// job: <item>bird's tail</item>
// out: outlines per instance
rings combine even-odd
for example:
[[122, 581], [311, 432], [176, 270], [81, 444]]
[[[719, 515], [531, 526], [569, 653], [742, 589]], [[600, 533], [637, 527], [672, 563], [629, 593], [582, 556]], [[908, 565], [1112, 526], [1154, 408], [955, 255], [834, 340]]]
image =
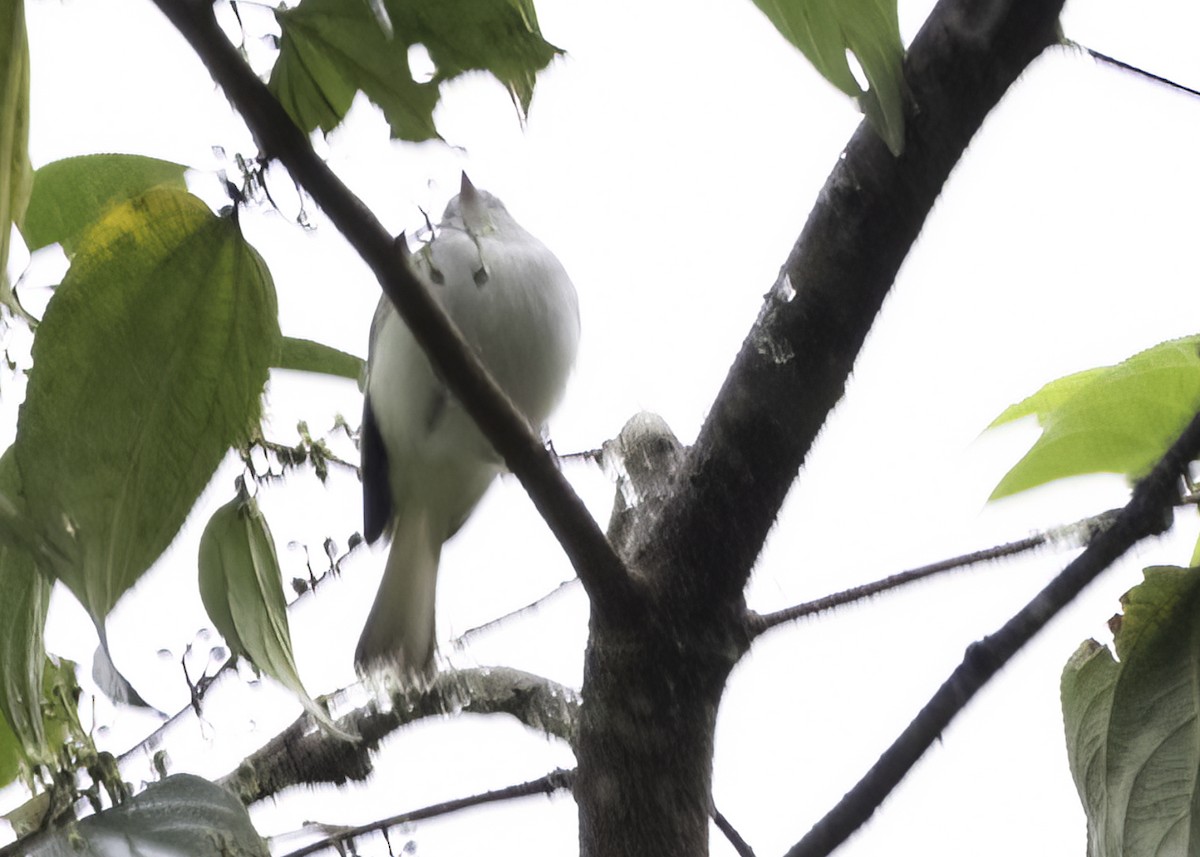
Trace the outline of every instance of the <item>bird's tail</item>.
[[435, 596], [441, 541], [432, 535], [426, 514], [402, 514], [397, 521], [383, 577], [356, 649], [355, 664], [360, 673], [393, 672], [401, 679], [427, 677], [432, 672], [435, 638]]

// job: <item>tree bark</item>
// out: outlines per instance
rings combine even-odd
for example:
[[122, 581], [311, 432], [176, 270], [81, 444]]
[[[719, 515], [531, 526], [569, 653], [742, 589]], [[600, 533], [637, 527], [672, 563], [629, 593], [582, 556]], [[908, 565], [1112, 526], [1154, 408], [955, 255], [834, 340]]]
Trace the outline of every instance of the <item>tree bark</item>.
[[634, 618], [594, 614], [585, 666], [575, 793], [579, 805], [581, 852], [585, 857], [707, 854], [714, 727], [726, 677], [750, 644], [742, 594], [752, 568], [783, 501], [828, 413], [841, 397], [855, 358], [901, 265], [951, 171], [989, 111], [1034, 58], [1057, 40], [1060, 3], [1037, 0], [942, 0], [912, 44], [905, 67], [911, 94], [904, 154], [895, 159], [867, 125], [860, 126], [831, 175], [731, 369], [696, 442], [684, 458], [662, 510], [632, 540], [624, 557], [642, 588], [645, 605]]

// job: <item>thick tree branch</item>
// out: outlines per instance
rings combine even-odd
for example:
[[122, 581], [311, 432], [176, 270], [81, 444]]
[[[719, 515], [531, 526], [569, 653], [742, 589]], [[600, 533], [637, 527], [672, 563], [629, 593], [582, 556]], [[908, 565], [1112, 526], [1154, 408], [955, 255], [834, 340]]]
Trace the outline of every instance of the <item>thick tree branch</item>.
[[1138, 540], [1167, 531], [1173, 520], [1173, 507], [1179, 498], [1181, 478], [1190, 462], [1200, 456], [1200, 415], [1198, 413], [1150, 474], [1135, 487], [1132, 498], [1109, 528], [1100, 530], [1090, 542], [1087, 549], [996, 632], [969, 647], [962, 662], [911, 723], [856, 786], [788, 853], [787, 857], [822, 857], [829, 854], [868, 818], [974, 695], [1053, 617]]
[[529, 673], [507, 668], [478, 668], [438, 673], [428, 687], [396, 692], [387, 711], [371, 704], [337, 720], [340, 729], [362, 736], [361, 742], [351, 743], [336, 739], [315, 728], [310, 717], [305, 715], [240, 764], [237, 770], [218, 781], [249, 805], [297, 784], [335, 783], [364, 780], [372, 769], [371, 756], [383, 739], [401, 726], [423, 718], [455, 712], [511, 715], [532, 729], [574, 744], [580, 698], [574, 690]]
[[314, 152], [309, 142], [227, 39], [215, 19], [211, 0], [154, 0], [155, 4], [182, 33], [248, 125], [265, 157], [278, 159], [321, 208], [371, 269], [445, 382], [475, 420], [520, 481], [561, 544], [587, 590], [594, 609], [602, 615], [624, 617], [636, 607], [635, 586], [614, 551], [537, 436], [472, 353], [459, 332], [402, 259], [394, 241], [366, 206], [347, 188]]
[[1120, 510], [1111, 510], [1073, 524], [1036, 534], [1027, 538], [947, 559], [892, 575], [885, 578], [768, 614], [760, 614], [748, 610], [747, 619], [750, 634], [754, 638], [779, 625], [860, 600], [941, 573], [979, 563], [1012, 556], [1035, 549], [1049, 542], [1066, 539], [1087, 541], [1114, 521]]
[[570, 789], [574, 772], [558, 769], [538, 779], [464, 798], [444, 802], [359, 826], [326, 828], [331, 833], [322, 839], [300, 849], [288, 853], [285, 857], [304, 857], [332, 848], [338, 848], [340, 853], [346, 853], [341, 846], [358, 837], [392, 828], [404, 824], [435, 817], [490, 803], [541, 794], [549, 795], [555, 792]]
[[638, 566], [670, 569], [681, 590], [701, 600], [739, 596], [780, 507], [827, 415], [841, 397], [854, 361], [900, 267], [950, 173], [983, 120], [1029, 63], [1056, 39], [1060, 0], [941, 0], [910, 48], [905, 68], [914, 106], [908, 111], [905, 152], [896, 159], [864, 122], [838, 161], [728, 375], [697, 440], [685, 460], [659, 527], [642, 545]]
[[[901, 265], [952, 169], [984, 119], [1030, 62], [1056, 39], [1060, 0], [941, 0], [910, 49], [905, 74], [912, 95], [903, 156], [895, 159], [870, 128], [861, 125], [836, 165], [726, 379], [693, 447], [685, 455], [669, 490], [621, 551], [648, 589], [647, 620], [627, 628], [611, 628], [594, 620], [585, 665], [575, 795], [580, 807], [580, 843], [582, 856], [707, 854], [715, 717], [730, 669], [749, 647], [743, 593], [751, 568], [815, 438], [842, 393], [858, 352]], [[617, 775], [624, 789], [614, 794]]]

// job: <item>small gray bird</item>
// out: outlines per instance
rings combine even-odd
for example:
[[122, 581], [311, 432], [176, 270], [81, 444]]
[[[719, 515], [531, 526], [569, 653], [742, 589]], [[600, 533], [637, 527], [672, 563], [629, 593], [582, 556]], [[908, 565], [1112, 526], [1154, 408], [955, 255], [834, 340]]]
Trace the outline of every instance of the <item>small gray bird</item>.
[[[385, 535], [393, 540], [384, 575], [358, 644], [354, 662], [361, 673], [391, 672], [407, 682], [432, 673], [435, 644], [435, 590], [441, 547], [460, 528], [504, 465], [498, 454], [440, 380], [413, 336], [386, 296], [380, 301], [371, 328], [361, 444], [365, 539], [372, 543]], [[577, 295], [559, 259], [514, 220], [499, 199], [474, 187], [464, 173], [459, 195], [450, 201], [432, 240], [413, 255], [411, 263], [501, 387], [536, 430], [540, 430], [562, 394], [576, 355], [580, 330]]]

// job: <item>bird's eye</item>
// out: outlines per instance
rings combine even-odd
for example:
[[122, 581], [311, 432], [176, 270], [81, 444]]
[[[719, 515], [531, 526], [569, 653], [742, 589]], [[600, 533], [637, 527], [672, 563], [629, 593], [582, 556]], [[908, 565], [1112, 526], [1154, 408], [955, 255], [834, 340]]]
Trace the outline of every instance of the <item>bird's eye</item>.
[[431, 267], [429, 275], [432, 282], [438, 285], [444, 285], [445, 281], [444, 275], [438, 268]]
[[489, 280], [489, 275], [486, 267], [482, 267], [475, 271], [473, 275], [474, 281], [477, 287], [481, 287]]

